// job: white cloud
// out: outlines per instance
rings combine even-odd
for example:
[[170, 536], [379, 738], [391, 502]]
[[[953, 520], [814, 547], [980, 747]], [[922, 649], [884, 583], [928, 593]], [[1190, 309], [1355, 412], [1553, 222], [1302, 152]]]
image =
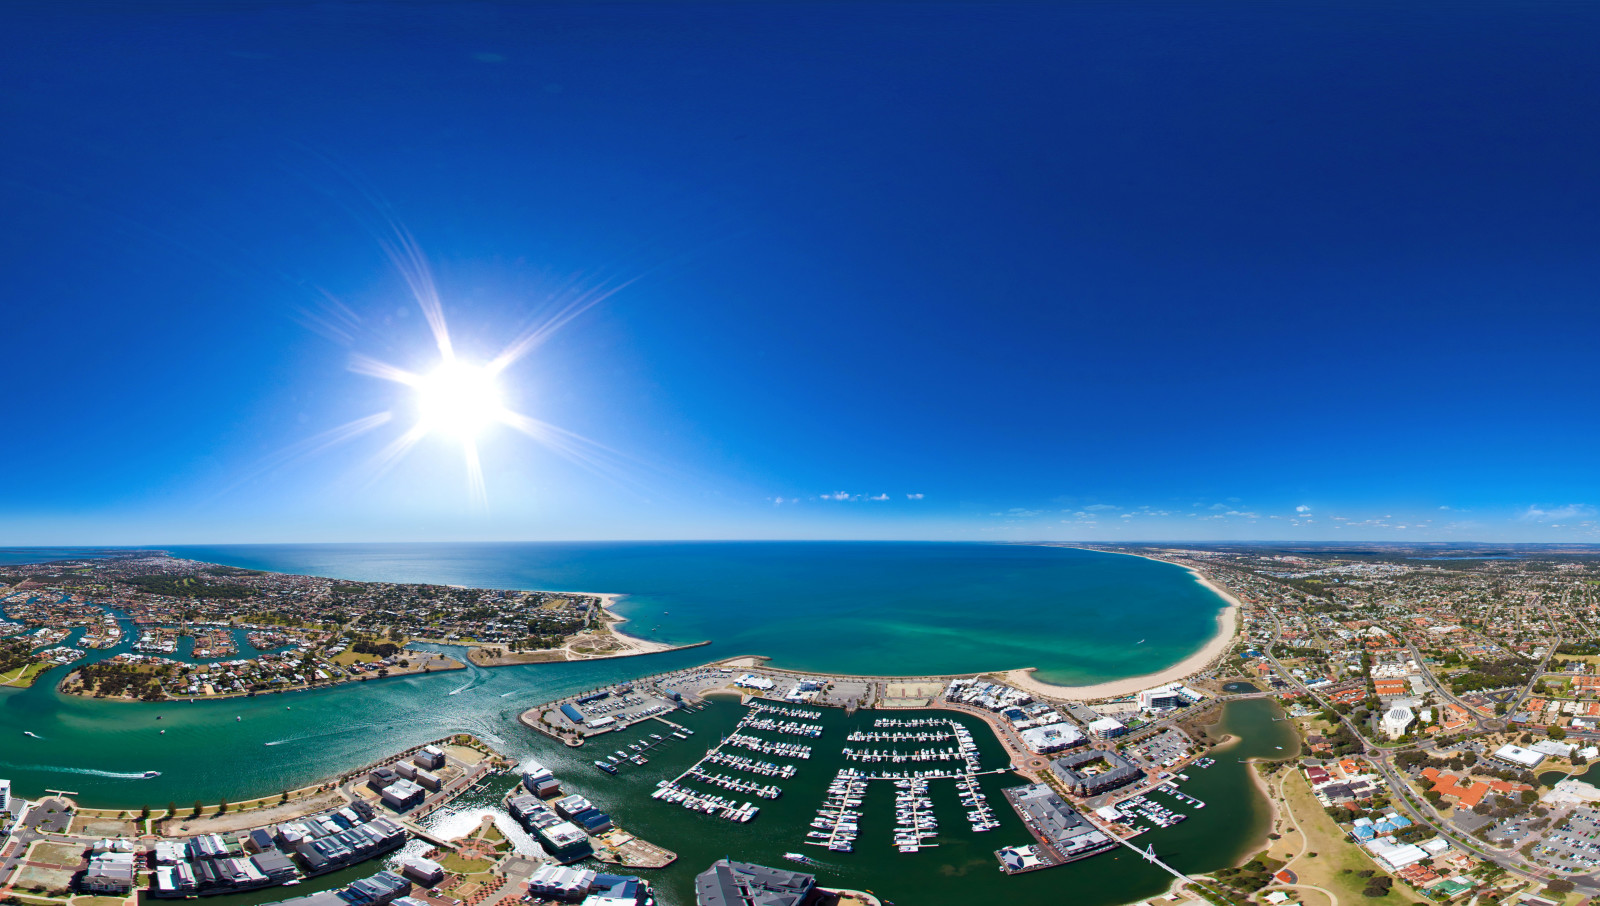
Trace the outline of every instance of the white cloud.
[[1588, 517], [1596, 515], [1596, 509], [1592, 506], [1585, 504], [1566, 504], [1545, 509], [1537, 505], [1531, 506], [1517, 518], [1522, 521], [1537, 522], [1544, 523]]
[[1090, 511], [1103, 511], [1120, 509], [1117, 506], [1108, 504], [1092, 504], [1084, 507], [1083, 509]]
[[770, 498], [775, 506], [781, 506], [785, 504], [792, 504], [800, 502], [798, 498], [787, 498], [779, 496], [779, 497]]
[[1210, 506], [1209, 509], [1213, 511], [1223, 511], [1228, 509], [1228, 505], [1221, 503], [1217, 503]]
[[849, 500], [852, 496], [847, 492], [840, 491], [832, 494], [823, 494], [821, 499], [840, 501]]
[[1311, 511], [1311, 507], [1307, 505], [1298, 505], [1295, 509], [1297, 513], [1306, 513]]
[[1447, 511], [1451, 510], [1451, 507], [1446, 505], [1442, 505], [1437, 508], [1441, 511]]
[[873, 501], [887, 501], [890, 499], [888, 493], [882, 493], [878, 495], [867, 498]]
[[908, 493], [906, 495], [907, 499], [912, 500], [920, 500], [924, 499], [925, 495], [924, 493]]
[[1013, 507], [1008, 511], [1008, 515], [1023, 518], [1029, 518], [1041, 515], [1043, 511], [1037, 510], [1032, 510], [1020, 507]]

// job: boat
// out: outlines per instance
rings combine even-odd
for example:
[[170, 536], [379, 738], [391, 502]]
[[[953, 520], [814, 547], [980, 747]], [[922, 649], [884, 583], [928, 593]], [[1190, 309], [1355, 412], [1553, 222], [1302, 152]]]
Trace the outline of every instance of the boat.
[[152, 779], [161, 776], [161, 772], [152, 770], [148, 770], [143, 773], [143, 777], [146, 779]]
[[41, 737], [31, 731], [24, 731], [25, 735], [32, 738], [39, 739], [43, 739]]
[[242, 717], [240, 716], [236, 716], [236, 722], [241, 721], [242, 721]]
[[617, 774], [618, 772], [615, 766], [606, 762], [597, 760], [594, 763], [597, 768], [609, 774]]
[[783, 859], [804, 864], [810, 864], [811, 860], [803, 854], [790, 852], [783, 855]]
[[159, 731], [159, 735], [164, 735], [165, 731], [164, 729]]

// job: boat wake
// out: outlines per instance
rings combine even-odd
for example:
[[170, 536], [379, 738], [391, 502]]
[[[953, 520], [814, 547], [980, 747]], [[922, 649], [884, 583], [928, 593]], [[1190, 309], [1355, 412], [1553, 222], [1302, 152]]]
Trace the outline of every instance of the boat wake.
[[390, 728], [402, 723], [436, 723], [437, 719], [421, 718], [398, 718], [387, 721], [371, 722], [360, 724], [350, 724], [331, 731], [303, 735], [264, 742], [263, 745], [268, 747], [326, 737], [342, 735], [363, 730], [383, 727]]
[[24, 731], [24, 735], [36, 739], [44, 739], [44, 737], [38, 735], [30, 731]]
[[117, 780], [134, 780], [151, 779], [155, 776], [159, 776], [159, 772], [150, 771], [133, 773], [104, 771], [96, 769], [81, 768], [52, 765], [20, 765], [4, 763], [0, 763], [0, 767], [21, 771], [41, 771], [67, 773]]
[[461, 692], [483, 685], [485, 678], [482, 674], [476, 674], [469, 679], [467, 683], [448, 693], [448, 695], [453, 696]]

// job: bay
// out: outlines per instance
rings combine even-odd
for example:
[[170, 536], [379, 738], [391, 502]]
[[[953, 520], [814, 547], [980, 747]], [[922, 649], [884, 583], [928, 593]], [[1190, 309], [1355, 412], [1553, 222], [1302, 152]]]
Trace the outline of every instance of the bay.
[[[874, 715], [826, 711], [824, 745], [755, 824], [737, 825], [648, 799], [655, 782], [690, 764], [742, 709], [725, 701], [684, 717], [698, 734], [613, 779], [594, 770], [592, 747], [571, 751], [516, 723], [520, 711], [578, 691], [736, 654], [768, 654], [781, 666], [863, 673], [958, 672], [1032, 664], [1054, 679], [1103, 679], [1157, 670], [1205, 643], [1221, 602], [1183, 570], [1148, 560], [1067, 549], [1003, 545], [881, 544], [626, 545], [357, 545], [174, 549], [177, 555], [238, 566], [366, 579], [626, 593], [621, 612], [676, 642], [711, 638], [713, 646], [624, 659], [457, 671], [286, 694], [207, 702], [115, 703], [60, 696], [54, 689], [60, 667], [32, 689], [0, 692], [0, 775], [11, 778], [23, 796], [70, 789], [87, 805], [133, 809], [264, 795], [322, 780], [404, 747], [457, 732], [472, 732], [514, 757], [541, 761], [631, 829], [680, 852], [678, 864], [649, 875], [667, 906], [691, 904], [693, 875], [721, 855], [773, 863], [802, 846], [807, 819], [832, 771], [842, 735]], [[866, 830], [856, 852], [823, 859], [822, 883], [869, 888], [899, 903], [966, 903], [1001, 892], [1017, 904], [1056, 903], [1069, 890], [1074, 903], [1109, 905], [1155, 894], [1168, 877], [1124, 851], [1063, 868], [1010, 878], [1000, 875], [992, 850], [1029, 839], [998, 793], [1017, 778], [990, 774], [983, 782], [1003, 827], [983, 835], [966, 830], [948, 783], [934, 785], [945, 834], [938, 848], [902, 855], [889, 846], [889, 818]], [[1282, 757], [1292, 734], [1270, 720], [1276, 706], [1256, 700], [1228, 705], [1222, 729], [1241, 738], [1184, 789], [1210, 803], [1183, 824], [1141, 837], [1180, 870], [1201, 871], [1232, 863], [1260, 833], [1266, 810], [1238, 756]], [[987, 766], [1004, 764], [993, 738], [978, 727]], [[893, 797], [874, 789], [868, 817]], [[114, 650], [90, 653], [90, 660], [111, 656], [131, 644], [131, 634]]]

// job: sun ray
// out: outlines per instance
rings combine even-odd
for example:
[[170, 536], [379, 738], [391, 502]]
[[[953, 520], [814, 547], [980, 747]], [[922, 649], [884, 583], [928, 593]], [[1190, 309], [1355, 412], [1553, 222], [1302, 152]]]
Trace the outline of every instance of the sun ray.
[[349, 366], [350, 371], [411, 386], [417, 386], [423, 378], [414, 373], [360, 354], [352, 354]]
[[504, 409], [499, 416], [501, 422], [535, 440], [572, 463], [597, 476], [640, 493], [645, 491], [644, 484], [630, 474], [631, 468], [641, 464], [629, 456], [574, 432], [535, 418]]
[[369, 476], [365, 486], [370, 486], [389, 471], [413, 447], [428, 433], [428, 427], [422, 423], [418, 423], [388, 445], [368, 461]]
[[393, 419], [392, 412], [382, 412], [360, 418], [295, 443], [266, 457], [227, 486], [217, 493], [219, 497], [264, 474], [308, 459], [387, 423]]
[[489, 363], [487, 367], [491, 373], [498, 373], [544, 342], [562, 327], [588, 310], [626, 288], [639, 278], [635, 277], [609, 288], [602, 286], [589, 291], [570, 302], [548, 319], [524, 332]]
[[476, 441], [468, 440], [463, 445], [467, 470], [468, 486], [470, 499], [476, 508], [487, 509], [487, 495]]

